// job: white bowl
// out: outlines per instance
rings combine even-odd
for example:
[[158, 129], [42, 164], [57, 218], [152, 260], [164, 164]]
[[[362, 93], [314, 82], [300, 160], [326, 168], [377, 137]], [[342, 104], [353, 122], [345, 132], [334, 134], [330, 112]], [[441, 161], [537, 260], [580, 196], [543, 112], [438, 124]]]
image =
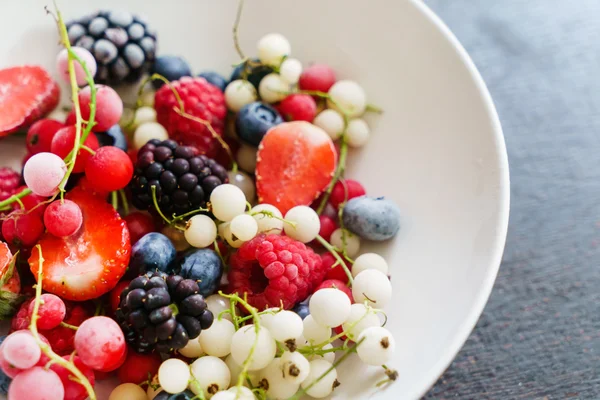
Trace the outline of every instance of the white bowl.
[[[379, 1], [320, 0], [286, 1], [253, 0], [247, 2], [240, 28], [241, 45], [248, 55], [255, 54], [256, 41], [265, 33], [281, 32], [291, 40], [293, 55], [306, 63], [316, 61], [328, 63], [338, 71], [340, 77], [354, 79], [367, 90], [369, 101], [385, 109], [384, 115], [369, 117], [374, 133], [365, 149], [351, 154], [347, 176], [363, 181], [370, 195], [386, 196], [396, 201], [403, 211], [402, 228], [395, 240], [375, 247], [389, 260], [394, 290], [393, 305], [388, 308], [388, 327], [395, 335], [397, 346], [395, 357], [388, 365], [398, 370], [399, 380], [385, 390], [377, 391], [373, 384], [382, 378], [381, 368], [365, 368], [352, 361], [340, 368], [341, 387], [336, 390], [335, 399], [415, 399], [424, 394], [450, 363], [472, 330], [490, 294], [500, 261], [506, 236], [509, 206], [509, 178], [506, 152], [499, 121], [487, 89], [468, 55], [445, 25], [422, 2], [415, 0]], [[101, 6], [106, 9], [125, 9], [147, 15], [152, 26], [158, 31], [160, 54], [184, 55], [196, 72], [212, 68], [227, 75], [237, 58], [233, 48], [231, 31], [236, 9], [235, 2], [181, 1], [167, 3], [132, 0], [104, 0]], [[26, 63], [43, 64], [55, 73], [54, 62], [58, 48], [55, 26], [42, 7], [51, 1], [34, 0], [4, 7], [0, 35], [0, 67]], [[59, 1], [65, 18], [74, 18], [96, 9], [98, 2], [90, 0]], [[22, 139], [13, 138], [0, 142], [1, 164], [19, 163], [22, 148], [11, 145]]]

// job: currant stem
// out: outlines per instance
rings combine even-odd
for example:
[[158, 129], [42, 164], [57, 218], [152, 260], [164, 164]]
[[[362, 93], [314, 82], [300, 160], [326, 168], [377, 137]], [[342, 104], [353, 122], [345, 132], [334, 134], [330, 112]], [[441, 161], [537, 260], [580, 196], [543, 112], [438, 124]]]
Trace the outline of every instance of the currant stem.
[[[75, 376], [77, 382], [81, 384], [86, 390], [90, 400], [97, 400], [96, 395], [90, 383], [83, 373], [71, 362], [54, 353], [48, 344], [41, 340], [37, 326], [37, 322], [39, 310], [41, 303], [43, 272], [43, 264], [44, 260], [41, 247], [39, 244], [35, 246], [38, 252], [38, 264], [37, 283], [35, 286], [36, 292], [34, 302], [34, 306], [31, 317], [31, 322], [29, 328], [41, 351], [49, 357], [51, 361], [67, 369], [72, 374]], [[61, 17], [60, 13], [57, 11], [59, 21]]]
[[0, 210], [4, 209], [4, 207], [8, 206], [14, 202], [32, 193], [31, 189], [27, 188], [25, 188], [20, 192], [10, 197], [5, 200], [0, 202]]
[[122, 189], [118, 190], [118, 191], [121, 201], [123, 209], [125, 215], [128, 215], [129, 213], [129, 206], [127, 198], [124, 190]]
[[316, 240], [326, 249], [333, 255], [348, 277], [350, 287], [353, 283], [353, 278], [351, 272], [345, 264], [343, 260], [337, 252], [336, 249], [321, 236], [317, 234]]
[[246, 58], [240, 46], [238, 32], [242, 13], [244, 4], [244, 0], [239, 0], [237, 12], [236, 17], [233, 28], [233, 35], [234, 45], [237, 52], [241, 59], [245, 60]]
[[78, 327], [61, 321], [60, 326], [73, 330], [78, 330]]

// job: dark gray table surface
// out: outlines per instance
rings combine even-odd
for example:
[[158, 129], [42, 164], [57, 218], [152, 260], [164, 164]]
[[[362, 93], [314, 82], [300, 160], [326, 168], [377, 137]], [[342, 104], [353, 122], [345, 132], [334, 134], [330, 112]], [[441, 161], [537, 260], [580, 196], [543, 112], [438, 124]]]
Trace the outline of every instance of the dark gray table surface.
[[511, 207], [509, 231], [503, 262], [490, 300], [476, 328], [454, 362], [425, 398], [432, 399], [596, 399], [600, 398], [600, 0], [426, 0], [427, 4], [443, 19], [468, 51], [488, 85], [502, 122], [508, 150], [511, 173]]

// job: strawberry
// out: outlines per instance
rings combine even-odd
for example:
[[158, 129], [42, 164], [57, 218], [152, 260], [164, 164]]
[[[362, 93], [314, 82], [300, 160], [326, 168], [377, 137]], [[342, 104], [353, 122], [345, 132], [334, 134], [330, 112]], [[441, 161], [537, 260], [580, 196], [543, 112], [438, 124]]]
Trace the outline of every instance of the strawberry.
[[[38, 240], [41, 246], [43, 259], [43, 278], [42, 285], [44, 289], [65, 299], [78, 301], [92, 299], [110, 291], [124, 274], [129, 261], [131, 248], [129, 234], [126, 224], [112, 206], [99, 197], [80, 188], [76, 188], [67, 194], [66, 198], [76, 203], [81, 209], [83, 216], [82, 228], [75, 234], [65, 238], [58, 238], [47, 232]], [[30, 269], [34, 276], [38, 276], [40, 254], [36, 246], [29, 259]]]
[[0, 319], [3, 319], [14, 314], [16, 312], [20, 297], [21, 286], [19, 274], [15, 267], [16, 255], [13, 256], [7, 244], [3, 242], [0, 242]]
[[29, 125], [55, 108], [59, 102], [60, 92], [58, 85], [43, 68], [36, 66], [21, 66], [0, 70], [0, 86], [2, 90], [0, 97], [0, 132], [0, 138], [16, 131], [21, 128]]
[[331, 180], [337, 163], [337, 157], [332, 140], [323, 130], [307, 122], [301, 121], [295, 121], [281, 124], [269, 130], [262, 139], [257, 154], [256, 176], [257, 188], [260, 203], [267, 203], [276, 206], [284, 215], [291, 208], [298, 205], [309, 205], [327, 186]]

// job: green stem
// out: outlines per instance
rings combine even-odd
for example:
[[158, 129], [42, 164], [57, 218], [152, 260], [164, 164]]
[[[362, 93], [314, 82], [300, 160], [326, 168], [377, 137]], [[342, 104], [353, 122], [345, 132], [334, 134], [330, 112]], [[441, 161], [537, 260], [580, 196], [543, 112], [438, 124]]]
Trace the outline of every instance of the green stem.
[[350, 271], [343, 260], [337, 252], [336, 249], [321, 236], [318, 234], [316, 238], [319, 243], [333, 255], [346, 274], [349, 280], [350, 287], [353, 283], [353, 279], [352, 275]]
[[[97, 400], [96, 395], [90, 383], [84, 374], [71, 362], [65, 359], [53, 352], [50, 346], [43, 341], [40, 338], [37, 326], [37, 321], [39, 317], [39, 310], [41, 303], [43, 272], [43, 266], [44, 258], [43, 258], [41, 246], [38, 244], [36, 248], [38, 252], [38, 262], [37, 283], [35, 286], [36, 292], [34, 302], [34, 306], [31, 317], [31, 322], [29, 328], [38, 345], [43, 353], [49, 357], [51, 361], [62, 366], [75, 376], [75, 381], [83, 386], [86, 390], [90, 400]], [[59, 21], [62, 22], [60, 14], [58, 12]]]
[[239, 0], [238, 7], [234, 24], [233, 29], [233, 35], [234, 45], [237, 52], [241, 59], [245, 60], [246, 58], [242, 50], [239, 42], [238, 31], [244, 4], [244, 0]]
[[111, 191], [111, 203], [112, 205], [115, 210], [118, 210], [118, 202], [117, 191], [113, 191], [112, 193]]
[[122, 189], [121, 188], [118, 192], [120, 197], [123, 209], [125, 215], [128, 215], [129, 213], [129, 206], [127, 198], [124, 190]]
[[344, 132], [341, 138], [340, 153], [340, 158], [337, 165], [335, 170], [334, 175], [327, 189], [324, 193], [320, 204], [317, 210], [317, 214], [321, 215], [329, 199], [333, 189], [340, 178], [344, 172], [348, 151], [348, 146]]
[[93, 155], [97, 154], [96, 153], [96, 152], [87, 146], [82, 144], [80, 146], [81, 149], [86, 151]]
[[76, 330], [74, 331], [78, 330], [78, 327], [64, 322], [61, 322], [60, 325], [61, 326], [69, 329]]
[[14, 202], [15, 202], [32, 193], [31, 189], [27, 188], [25, 188], [20, 192], [11, 196], [3, 201], [0, 202], [0, 209], [2, 209], [6, 206], [8, 206]]

